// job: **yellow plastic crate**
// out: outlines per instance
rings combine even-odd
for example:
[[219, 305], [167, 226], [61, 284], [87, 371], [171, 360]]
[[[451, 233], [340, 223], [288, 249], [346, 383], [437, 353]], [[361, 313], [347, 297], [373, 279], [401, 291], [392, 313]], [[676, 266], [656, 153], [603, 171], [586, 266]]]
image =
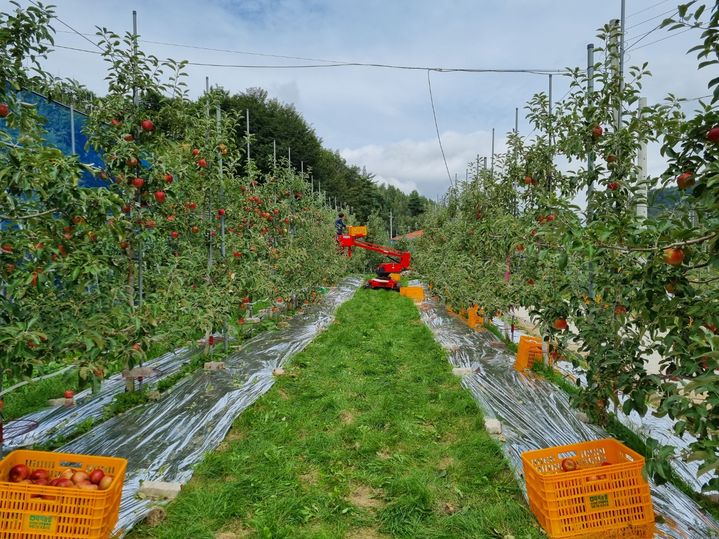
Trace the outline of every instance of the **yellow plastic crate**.
[[409, 286], [405, 287], [400, 287], [400, 295], [410, 298], [417, 302], [420, 302], [424, 300], [424, 289], [420, 286]]
[[367, 226], [349, 226], [348, 229], [348, 234], [353, 237], [366, 237], [367, 235]]
[[389, 276], [392, 280], [399, 281], [401, 278], [401, 274], [399, 273], [390, 273]]
[[[4, 539], [104, 539], [109, 537], [117, 522], [127, 461], [119, 458], [23, 450], [16, 450], [0, 461], [0, 536]], [[9, 470], [17, 464], [24, 464], [32, 471], [39, 469], [48, 470], [50, 479], [58, 477], [65, 469], [70, 468], [80, 471], [89, 471], [99, 468], [114, 478], [109, 488], [103, 491], [35, 485], [8, 482]]]
[[[654, 522], [654, 514], [649, 486], [642, 473], [645, 458], [613, 439], [599, 440], [524, 452], [522, 459], [530, 507], [550, 538], [622, 537], [643, 538]], [[563, 471], [563, 462], [570, 458], [576, 466], [575, 471]]]

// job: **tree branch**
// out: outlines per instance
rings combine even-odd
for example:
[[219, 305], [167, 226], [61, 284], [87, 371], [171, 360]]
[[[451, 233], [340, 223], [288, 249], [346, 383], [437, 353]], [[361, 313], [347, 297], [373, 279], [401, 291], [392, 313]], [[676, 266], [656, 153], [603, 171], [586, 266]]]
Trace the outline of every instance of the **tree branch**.
[[31, 219], [53, 213], [58, 211], [58, 208], [54, 208], [43, 212], [20, 216], [10, 216], [0, 215], [0, 219], [13, 221], [18, 220], [22, 220]]

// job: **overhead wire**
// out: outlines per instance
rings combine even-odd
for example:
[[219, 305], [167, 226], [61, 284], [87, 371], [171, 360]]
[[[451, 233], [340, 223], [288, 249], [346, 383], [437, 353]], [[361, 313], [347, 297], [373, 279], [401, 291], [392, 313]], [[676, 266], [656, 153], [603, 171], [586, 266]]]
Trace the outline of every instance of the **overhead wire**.
[[651, 42], [645, 44], [639, 47], [634, 47], [633, 50], [638, 50], [660, 42], [677, 36], [685, 33], [689, 31], [694, 29], [694, 27], [690, 27], [678, 32], [677, 32]]
[[627, 30], [640, 26], [648, 22], [656, 19], [660, 17], [678, 12], [678, 8], [673, 8], [663, 12], [659, 14], [644, 20], [638, 23], [626, 27], [626, 31]]
[[638, 14], [645, 12], [659, 6], [675, 0], [664, 0], [650, 6], [634, 12], [629, 14], [627, 17], [631, 17]]
[[431, 70], [427, 70], [427, 80], [431, 105], [437, 137], [442, 156], [448, 176], [450, 186], [454, 185], [453, 184], [450, 171], [448, 165], [439, 130], [435, 106], [434, 102], [432, 89], [431, 82]]

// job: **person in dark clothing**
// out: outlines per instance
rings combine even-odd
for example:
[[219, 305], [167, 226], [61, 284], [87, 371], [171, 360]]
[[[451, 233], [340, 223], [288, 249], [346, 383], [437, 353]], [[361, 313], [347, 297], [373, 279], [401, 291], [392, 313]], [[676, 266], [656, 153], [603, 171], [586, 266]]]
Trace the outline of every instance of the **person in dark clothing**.
[[338, 217], [335, 222], [336, 232], [338, 236], [343, 234], [347, 227], [344, 221], [344, 215], [343, 213], [339, 213]]

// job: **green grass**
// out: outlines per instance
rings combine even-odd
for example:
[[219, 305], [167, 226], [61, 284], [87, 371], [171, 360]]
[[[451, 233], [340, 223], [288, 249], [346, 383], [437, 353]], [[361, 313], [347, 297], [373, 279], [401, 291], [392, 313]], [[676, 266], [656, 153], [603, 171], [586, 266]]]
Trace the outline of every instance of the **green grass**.
[[177, 500], [168, 506], [168, 519], [158, 527], [139, 526], [129, 538], [214, 538], [218, 532], [233, 532], [232, 537], [284, 538], [337, 538], [368, 539], [385, 537], [424, 538], [502, 538], [508, 534], [523, 539], [543, 536], [526, 505], [497, 443], [483, 429], [483, 417], [469, 394], [452, 374], [444, 352], [421, 321], [413, 303], [394, 292], [362, 290], [338, 310], [337, 320], [304, 351], [296, 356], [270, 392], [239, 417], [223, 444], [205, 458]]
[[72, 369], [64, 373], [54, 377], [27, 384], [3, 396], [4, 404], [3, 416], [6, 421], [18, 418], [41, 409], [48, 407], [48, 400], [63, 397], [64, 391], [69, 390], [77, 391], [79, 387], [78, 373], [76, 369]]

